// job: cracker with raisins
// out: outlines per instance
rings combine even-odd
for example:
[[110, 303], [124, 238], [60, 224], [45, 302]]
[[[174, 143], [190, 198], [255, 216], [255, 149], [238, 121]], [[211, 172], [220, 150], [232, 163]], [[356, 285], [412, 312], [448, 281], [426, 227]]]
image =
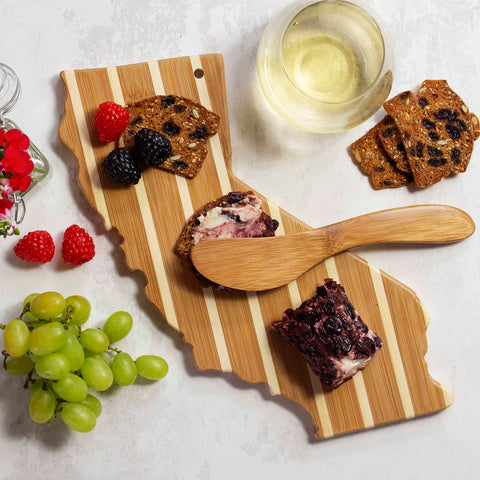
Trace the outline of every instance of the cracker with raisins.
[[451, 166], [452, 173], [466, 172], [473, 150], [474, 134], [471, 113], [461, 98], [453, 91], [445, 80], [425, 80], [420, 87], [417, 96], [417, 103], [421, 110], [422, 118], [421, 123], [424, 130], [428, 132], [433, 148], [441, 149], [443, 156]]
[[189, 99], [171, 95], [166, 96], [157, 96], [126, 105], [128, 111], [130, 115], [130, 122], [119, 140], [119, 146], [124, 146], [129, 149], [134, 149], [134, 136], [141, 128], [148, 128], [159, 132], [169, 139], [172, 149], [172, 155], [157, 167], [188, 178], [194, 178], [200, 170], [207, 155], [207, 150], [205, 144], [208, 139], [217, 133], [219, 127], [220, 117], [199, 104]]
[[447, 152], [443, 149], [444, 145], [438, 144], [436, 140], [432, 140], [431, 133], [436, 125], [430, 126], [431, 121], [425, 117], [421, 107], [416, 101], [414, 94], [410, 91], [406, 91], [392, 98], [383, 105], [385, 109], [395, 122], [400, 132], [416, 185], [421, 188], [425, 188], [436, 183], [452, 173], [452, 162], [447, 156]]
[[362, 137], [351, 145], [350, 149], [353, 155], [360, 165], [362, 169], [370, 178], [372, 184], [375, 189], [392, 188], [400, 187], [408, 184], [412, 179], [412, 175], [398, 169], [395, 164], [388, 156], [379, 138], [378, 134], [381, 124], [381, 122], [372, 128]]
[[391, 160], [395, 162], [397, 168], [402, 171], [411, 173], [411, 169], [406, 155], [405, 148], [402, 141], [400, 132], [392, 118], [387, 115], [380, 123], [380, 127], [378, 132], [380, 141]]

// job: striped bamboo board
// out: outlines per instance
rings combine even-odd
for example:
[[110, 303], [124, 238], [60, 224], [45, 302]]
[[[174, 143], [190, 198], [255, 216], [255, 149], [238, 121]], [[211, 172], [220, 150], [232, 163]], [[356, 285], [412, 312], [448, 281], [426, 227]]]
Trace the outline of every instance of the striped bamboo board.
[[[143, 271], [147, 281], [145, 290], [148, 297], [160, 310], [169, 324], [183, 334], [184, 340], [193, 346], [194, 361], [199, 370], [232, 371], [247, 382], [266, 382], [272, 395], [283, 395], [302, 405], [311, 415], [318, 437], [328, 437], [398, 421], [442, 410], [453, 402], [452, 392], [429, 376], [424, 358], [427, 348], [425, 332], [428, 324], [426, 312], [414, 292], [354, 254], [348, 252], [329, 259], [287, 286], [271, 291], [256, 293], [215, 291], [201, 288], [189, 269], [174, 255], [173, 248], [186, 220], [196, 208], [230, 191], [251, 189], [232, 174], [227, 106], [222, 55], [213, 54], [156, 61], [126, 66], [61, 72], [66, 88], [65, 114], [59, 130], [60, 139], [73, 152], [79, 164], [78, 179], [86, 198], [104, 219], [106, 229], [116, 228], [125, 240], [122, 246], [129, 268]], [[99, 104], [108, 100], [123, 104], [164, 93], [188, 97], [219, 114], [222, 118], [219, 133], [208, 141], [208, 156], [198, 176], [191, 180], [156, 169], [145, 171], [139, 184], [128, 188], [115, 186], [102, 175], [100, 164], [114, 145], [98, 143], [94, 125], [94, 114]], [[326, 392], [296, 351], [269, 328], [269, 322], [279, 318], [285, 309], [296, 306], [313, 295], [316, 285], [329, 276], [343, 284], [351, 300], [368, 324], [384, 341], [384, 346], [365, 371], [336, 390]], [[309, 227], [260, 195], [265, 211], [281, 222], [277, 234], [300, 232]]]

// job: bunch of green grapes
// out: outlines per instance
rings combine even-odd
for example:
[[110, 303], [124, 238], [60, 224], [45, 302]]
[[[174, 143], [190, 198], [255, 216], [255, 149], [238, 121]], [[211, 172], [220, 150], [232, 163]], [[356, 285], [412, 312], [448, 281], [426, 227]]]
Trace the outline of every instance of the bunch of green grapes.
[[100, 392], [109, 389], [114, 382], [122, 386], [132, 385], [138, 375], [151, 380], [159, 380], [168, 373], [168, 364], [163, 358], [153, 355], [143, 355], [134, 360], [130, 355], [115, 348], [112, 344], [126, 337], [131, 330], [133, 322], [130, 314], [123, 311], [114, 312], [107, 320], [102, 328], [82, 328], [91, 315], [91, 304], [84, 296], [76, 295], [65, 298], [57, 292], [46, 292], [39, 294], [30, 294], [25, 298], [20, 316], [0, 327], [3, 331], [4, 357], [3, 364], [8, 373], [14, 375], [26, 375], [25, 388], [30, 389], [31, 398], [29, 408], [30, 417], [37, 423], [50, 423], [59, 414], [64, 423], [78, 432], [89, 432], [95, 427], [97, 418], [103, 409], [101, 403], [88, 389]]

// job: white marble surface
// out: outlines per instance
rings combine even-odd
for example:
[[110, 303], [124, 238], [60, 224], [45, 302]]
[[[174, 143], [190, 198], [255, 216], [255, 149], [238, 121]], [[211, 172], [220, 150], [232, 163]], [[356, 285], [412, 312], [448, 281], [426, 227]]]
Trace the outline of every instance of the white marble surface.
[[[118, 247], [120, 240], [116, 233], [106, 233], [98, 216], [86, 203], [75, 181], [76, 169], [72, 155], [58, 142], [57, 134], [65, 92], [57, 74], [64, 69], [110, 66], [190, 54], [219, 52], [224, 54], [235, 171], [238, 176], [311, 225], [318, 226], [378, 209], [422, 203], [446, 203], [463, 208], [479, 221], [480, 150], [477, 145], [468, 171], [421, 192], [406, 189], [374, 191], [346, 153], [346, 147], [382, 116], [381, 111], [365, 124], [343, 134], [320, 136], [296, 130], [271, 114], [257, 90], [254, 73], [256, 46], [267, 21], [289, 0], [232, 0], [108, 1], [104, 0], [23, 2], [1, 0], [1, 61], [11, 65], [21, 78], [25, 94], [10, 116], [21, 125], [52, 163], [53, 175], [50, 182], [28, 200], [28, 213], [22, 228], [24, 233], [40, 228], [50, 230], [58, 244], [66, 227], [77, 222], [95, 235], [97, 258], [80, 268], [66, 268], [57, 255], [51, 265], [31, 266], [18, 261], [12, 253], [14, 241], [0, 239], [1, 278], [0, 304], [4, 321], [14, 315], [23, 296], [31, 291], [55, 289], [67, 294], [80, 293], [89, 297], [94, 307], [93, 324], [102, 322], [113, 310], [126, 309], [133, 314], [136, 326], [125, 345], [134, 353], [157, 352], [169, 361], [171, 369], [165, 380], [151, 385], [136, 385], [103, 395], [104, 411], [93, 434], [68, 432], [59, 420], [49, 428], [32, 424], [27, 414], [28, 398], [17, 381], [0, 372], [0, 480], [113, 478], [164, 479], [323, 478], [329, 476], [369, 479], [473, 478], [478, 471], [479, 390], [478, 362], [480, 262], [478, 234], [461, 244], [439, 247], [375, 247], [359, 249], [359, 254], [413, 288], [426, 305], [432, 319], [428, 332], [429, 350], [427, 355], [431, 376], [453, 388], [455, 404], [439, 414], [326, 441], [313, 441], [310, 417], [296, 404], [281, 398], [271, 398], [263, 386], [249, 386], [232, 375], [196, 372], [189, 347], [184, 345], [179, 334], [163, 324], [159, 313], [144, 299], [142, 274], [128, 272]], [[479, 0], [419, 1], [372, 0], [368, 2], [383, 18], [391, 31], [397, 57], [393, 93], [415, 88], [426, 78], [447, 78], [474, 111], [480, 112], [479, 68], [480, 10]]]

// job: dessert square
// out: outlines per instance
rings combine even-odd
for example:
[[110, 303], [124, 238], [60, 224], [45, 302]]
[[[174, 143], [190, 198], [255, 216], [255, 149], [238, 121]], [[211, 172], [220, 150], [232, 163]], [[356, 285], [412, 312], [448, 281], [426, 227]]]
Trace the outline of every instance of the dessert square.
[[280, 320], [271, 323], [272, 327], [289, 343], [297, 348], [314, 373], [318, 376], [325, 387], [330, 388], [337, 388], [343, 383], [351, 378], [359, 371], [364, 369], [382, 346], [382, 340], [363, 321], [349, 300], [343, 287], [332, 279], [327, 278], [324, 285], [318, 287], [316, 296], [303, 302], [296, 310], [290, 309], [286, 310]]

